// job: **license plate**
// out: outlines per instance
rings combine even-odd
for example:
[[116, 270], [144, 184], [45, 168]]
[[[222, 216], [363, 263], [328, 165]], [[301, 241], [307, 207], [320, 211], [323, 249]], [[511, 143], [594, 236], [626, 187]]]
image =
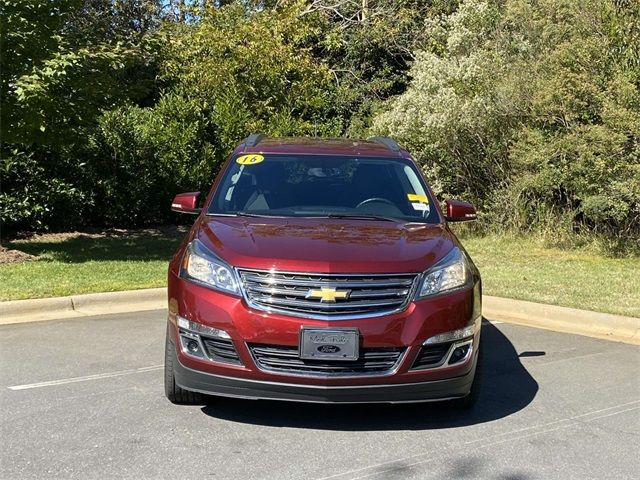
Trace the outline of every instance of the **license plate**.
[[300, 358], [303, 359], [357, 360], [359, 355], [359, 333], [357, 329], [318, 329], [302, 328], [300, 335]]

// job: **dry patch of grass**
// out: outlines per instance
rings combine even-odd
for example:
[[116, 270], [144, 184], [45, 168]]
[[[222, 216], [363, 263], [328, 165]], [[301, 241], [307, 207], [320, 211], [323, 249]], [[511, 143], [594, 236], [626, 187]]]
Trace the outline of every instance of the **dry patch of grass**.
[[13, 250], [0, 246], [0, 265], [5, 264], [18, 263], [31, 260], [35, 257], [19, 250]]

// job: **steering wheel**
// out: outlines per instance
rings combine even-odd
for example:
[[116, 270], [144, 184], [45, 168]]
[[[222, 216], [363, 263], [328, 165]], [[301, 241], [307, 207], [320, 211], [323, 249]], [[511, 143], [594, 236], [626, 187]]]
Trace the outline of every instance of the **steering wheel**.
[[369, 198], [364, 200], [361, 202], [355, 207], [356, 209], [369, 203], [376, 202], [388, 204], [397, 209], [396, 205], [394, 203], [387, 199], [378, 197], [372, 197], [374, 198]]

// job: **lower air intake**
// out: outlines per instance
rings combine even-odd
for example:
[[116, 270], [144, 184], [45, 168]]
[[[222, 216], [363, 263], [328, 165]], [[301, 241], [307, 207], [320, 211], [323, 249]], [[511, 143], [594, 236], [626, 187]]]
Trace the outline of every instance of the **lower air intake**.
[[349, 376], [372, 375], [383, 375], [392, 372], [400, 362], [406, 348], [367, 348], [361, 349], [359, 358], [354, 361], [330, 360], [312, 360], [300, 359], [298, 347], [254, 344], [250, 344], [249, 348], [258, 367], [265, 371], [318, 376]]

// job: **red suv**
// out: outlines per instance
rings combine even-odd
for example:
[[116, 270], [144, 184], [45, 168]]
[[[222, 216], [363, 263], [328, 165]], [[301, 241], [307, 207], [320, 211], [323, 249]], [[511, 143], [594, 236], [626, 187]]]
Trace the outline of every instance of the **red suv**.
[[378, 402], [411, 402], [451, 400], [460, 407], [471, 407], [478, 396], [481, 365], [481, 282], [479, 272], [446, 222], [473, 220], [477, 216], [471, 204], [449, 200], [443, 213], [411, 156], [389, 137], [375, 137], [365, 141], [313, 139], [268, 139], [254, 133], [235, 149], [222, 169], [200, 210], [197, 192], [179, 194], [173, 201], [172, 210], [199, 215], [171, 261], [168, 274], [169, 313], [165, 357], [165, 393], [175, 404], [196, 402], [200, 393], [242, 398], [345, 403]]

